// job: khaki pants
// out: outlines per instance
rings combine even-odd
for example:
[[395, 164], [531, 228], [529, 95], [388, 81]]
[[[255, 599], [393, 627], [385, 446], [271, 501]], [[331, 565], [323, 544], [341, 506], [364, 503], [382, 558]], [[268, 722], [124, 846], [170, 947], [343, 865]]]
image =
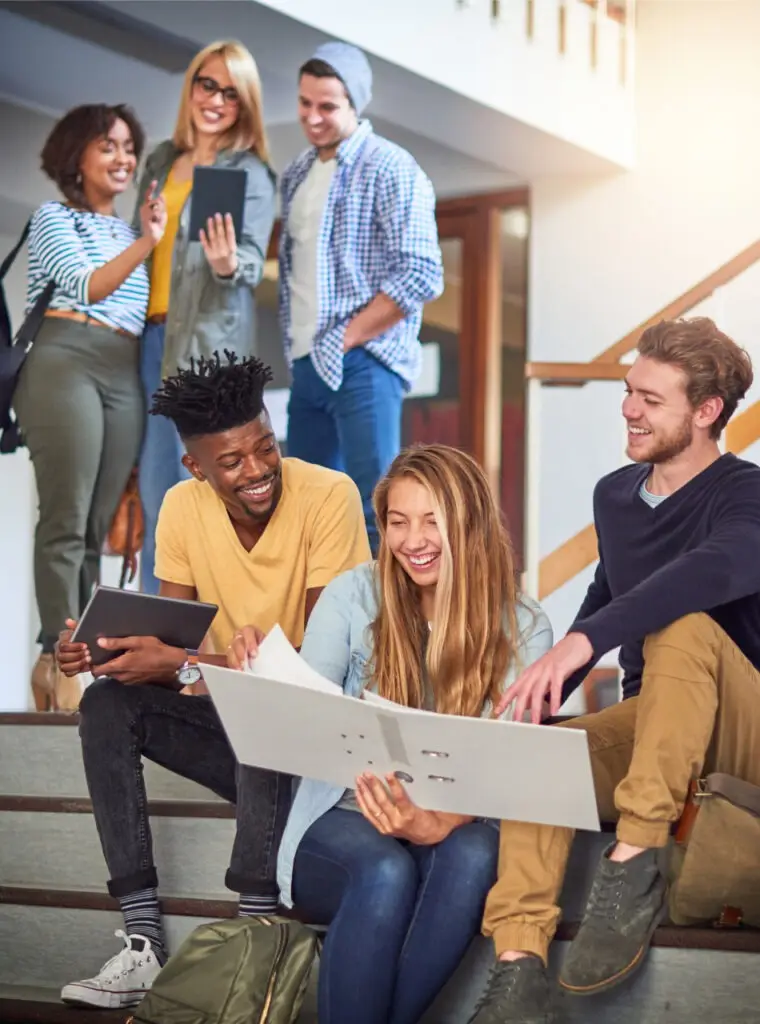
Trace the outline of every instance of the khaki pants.
[[[649, 848], [666, 846], [672, 825], [680, 818], [691, 780], [708, 772], [725, 772], [760, 786], [760, 675], [726, 634], [706, 613], [687, 615], [646, 640], [644, 648], [645, 666], [640, 695], [605, 710], [568, 722], [567, 727], [584, 729], [587, 734], [598, 807], [602, 821], [617, 821], [617, 838], [624, 843]], [[545, 959], [561, 913], [557, 904], [574, 832], [570, 829], [506, 821], [501, 826], [499, 877], [487, 900], [483, 931], [494, 938], [497, 955], [511, 949], [533, 953]]]

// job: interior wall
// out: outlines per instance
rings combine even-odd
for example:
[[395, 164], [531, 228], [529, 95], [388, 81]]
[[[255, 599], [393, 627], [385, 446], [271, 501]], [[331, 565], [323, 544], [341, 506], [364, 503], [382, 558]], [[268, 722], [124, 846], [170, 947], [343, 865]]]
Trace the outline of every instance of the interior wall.
[[[31, 575], [32, 571], [33, 525], [36, 515], [36, 496], [31, 465], [27, 451], [23, 449], [14, 454], [0, 456], [0, 485], [2, 489], [0, 508], [0, 636], [3, 650], [3, 670], [0, 676], [0, 710], [20, 710], [26, 708], [28, 697], [28, 679], [32, 661], [33, 639], [38, 626]], [[18, 323], [23, 310], [26, 276], [26, 252], [21, 253], [5, 282], [5, 289], [14, 323]], [[8, 252], [17, 239], [9, 235], [0, 235], [0, 255]]]
[[[532, 187], [532, 231], [529, 282], [529, 353], [532, 360], [587, 361], [758, 238], [760, 227], [760, 138], [760, 64], [756, 40], [760, 37], [760, 4], [750, 0], [644, 0], [638, 4], [637, 81], [638, 156], [634, 171], [583, 181], [567, 177], [535, 180]], [[539, 547], [543, 557], [591, 521], [591, 491], [597, 478], [624, 463], [619, 383], [595, 383], [581, 389], [542, 389]], [[718, 293], [703, 309], [748, 348], [760, 365], [758, 273], [754, 270]], [[591, 568], [544, 602], [559, 636], [570, 625], [591, 576]]]

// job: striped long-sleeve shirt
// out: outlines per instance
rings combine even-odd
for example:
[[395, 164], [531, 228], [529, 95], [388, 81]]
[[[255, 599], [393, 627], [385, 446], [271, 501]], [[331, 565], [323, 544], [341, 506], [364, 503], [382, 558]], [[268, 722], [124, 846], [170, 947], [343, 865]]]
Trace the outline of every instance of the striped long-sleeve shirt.
[[58, 202], [47, 202], [33, 214], [28, 242], [29, 254], [27, 297], [27, 312], [50, 279], [56, 280], [56, 287], [49, 308], [82, 312], [110, 327], [124, 330], [139, 337], [144, 328], [149, 292], [149, 278], [145, 266], [141, 265], [112, 293], [98, 303], [88, 303], [88, 290], [90, 278], [94, 271], [112, 260], [137, 239], [134, 230], [120, 218], [82, 211], [76, 211]]
[[[418, 338], [424, 304], [443, 292], [443, 270], [435, 217], [435, 196], [431, 182], [410, 154], [397, 145], [374, 134], [370, 121], [362, 120], [354, 133], [339, 145], [336, 156], [337, 164], [321, 223], [317, 249], [317, 326], [310, 355], [316, 370], [331, 389], [338, 391], [343, 377], [343, 333], [348, 322], [380, 292], [389, 296], [405, 314], [404, 319], [365, 345], [368, 351], [399, 375], [407, 388], [415, 381], [421, 367], [421, 350]], [[288, 216], [295, 193], [306, 178], [318, 154], [313, 147], [296, 159], [283, 173], [280, 254], [280, 319], [286, 356], [290, 362], [292, 341], [290, 330], [291, 239], [288, 228]]]

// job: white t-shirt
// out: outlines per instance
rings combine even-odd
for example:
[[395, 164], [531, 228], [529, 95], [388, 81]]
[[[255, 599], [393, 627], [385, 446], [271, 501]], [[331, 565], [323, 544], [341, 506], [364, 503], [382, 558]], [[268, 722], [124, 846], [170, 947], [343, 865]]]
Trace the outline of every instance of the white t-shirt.
[[319, 234], [329, 191], [336, 166], [336, 159], [325, 161], [316, 158], [307, 176], [294, 195], [290, 210], [288, 228], [292, 240], [290, 290], [290, 321], [292, 344], [292, 358], [297, 359], [308, 355], [312, 348], [318, 315], [317, 264]]

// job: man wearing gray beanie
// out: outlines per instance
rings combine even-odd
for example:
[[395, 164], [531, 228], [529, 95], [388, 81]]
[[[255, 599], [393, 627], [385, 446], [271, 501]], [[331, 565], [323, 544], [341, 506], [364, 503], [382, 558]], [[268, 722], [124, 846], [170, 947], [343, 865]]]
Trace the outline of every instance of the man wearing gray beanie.
[[402, 399], [418, 375], [421, 364], [419, 332], [424, 304], [442, 294], [443, 272], [435, 218], [435, 197], [431, 183], [409, 152], [374, 133], [370, 122], [361, 117], [372, 96], [372, 72], [365, 53], [350, 44], [335, 41], [322, 44], [300, 69], [298, 93], [299, 119], [310, 147], [287, 167], [281, 181], [280, 317], [285, 353], [293, 372], [287, 440], [288, 455], [349, 473], [361, 492], [371, 547], [376, 553], [378, 537], [372, 506], [372, 491], [400, 449]]

